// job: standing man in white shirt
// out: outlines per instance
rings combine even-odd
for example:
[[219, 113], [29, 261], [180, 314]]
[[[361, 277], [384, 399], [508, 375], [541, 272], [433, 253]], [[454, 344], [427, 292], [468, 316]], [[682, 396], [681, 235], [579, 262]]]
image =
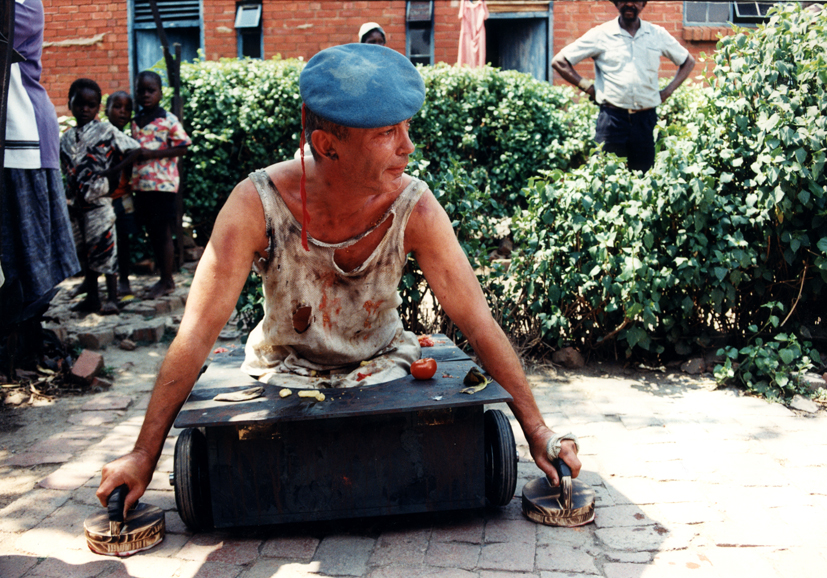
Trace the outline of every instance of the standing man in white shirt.
[[[553, 57], [552, 66], [564, 80], [579, 87], [601, 106], [596, 125], [595, 141], [603, 144], [603, 150], [626, 158], [630, 169], [646, 172], [654, 163], [655, 153], [653, 131], [657, 120], [656, 107], [667, 99], [686, 79], [694, 68], [695, 60], [682, 45], [662, 27], [641, 20], [639, 16], [646, 5], [646, 1], [612, 0], [619, 12], [619, 17], [594, 28]], [[663, 90], [659, 90], [658, 77], [661, 56], [666, 56], [679, 68], [672, 81]], [[573, 69], [576, 64], [589, 57], [594, 60], [595, 82], [584, 78]]]

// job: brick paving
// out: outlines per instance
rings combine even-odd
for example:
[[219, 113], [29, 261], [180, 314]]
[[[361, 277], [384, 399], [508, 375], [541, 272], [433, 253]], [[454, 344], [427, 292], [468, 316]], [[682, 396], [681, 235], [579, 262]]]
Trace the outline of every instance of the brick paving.
[[565, 577], [646, 578], [696, 576], [800, 577], [822, 575], [827, 564], [823, 546], [827, 541], [827, 411], [809, 415], [725, 389], [716, 391], [710, 378], [657, 372], [614, 374], [591, 371], [532, 374], [532, 388], [548, 420], [558, 431], [575, 431], [581, 438], [582, 478], [597, 494], [596, 522], [580, 528], [553, 528], [531, 523], [520, 514], [521, 486], [539, 474], [513, 421], [520, 455], [517, 495], [505, 508], [439, 514], [209, 532], [191, 534], [176, 513], [173, 492], [167, 481], [176, 431], [172, 431], [145, 500], [166, 510], [167, 536], [159, 547], [126, 559], [99, 557], [86, 549], [82, 521], [98, 507], [94, 494], [101, 465], [130, 448], [143, 417], [146, 385], [114, 384], [109, 392], [89, 396], [80, 413], [85, 419], [66, 417], [66, 427], [2, 462], [5, 466], [36, 471], [38, 476], [30, 489], [0, 511], [0, 577], [5, 578], [56, 577], [243, 578], [353, 577], [386, 578], [560, 578]]

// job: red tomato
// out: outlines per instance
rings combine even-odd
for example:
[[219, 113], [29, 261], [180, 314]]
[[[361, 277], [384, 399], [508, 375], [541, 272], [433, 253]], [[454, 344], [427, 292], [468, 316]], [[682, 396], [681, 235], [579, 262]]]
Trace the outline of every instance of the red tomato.
[[423, 358], [413, 362], [411, 365], [410, 372], [414, 379], [423, 380], [432, 378], [436, 372], [437, 364], [433, 358]]

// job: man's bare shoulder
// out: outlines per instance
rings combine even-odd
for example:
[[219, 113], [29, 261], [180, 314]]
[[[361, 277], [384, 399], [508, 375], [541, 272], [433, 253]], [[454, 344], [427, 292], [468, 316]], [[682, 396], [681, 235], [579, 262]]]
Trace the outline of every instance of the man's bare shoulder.
[[431, 190], [427, 189], [421, 196], [410, 215], [405, 231], [405, 244], [406, 252], [415, 252], [427, 246], [437, 246], [445, 241], [448, 235], [451, 240], [455, 240], [449, 217]]
[[[299, 186], [302, 174], [301, 160], [297, 159], [292, 159], [271, 165], [263, 169], [283, 198], [291, 196], [295, 193], [298, 194]], [[305, 164], [308, 168], [313, 161], [312, 156], [308, 155], [305, 159]]]

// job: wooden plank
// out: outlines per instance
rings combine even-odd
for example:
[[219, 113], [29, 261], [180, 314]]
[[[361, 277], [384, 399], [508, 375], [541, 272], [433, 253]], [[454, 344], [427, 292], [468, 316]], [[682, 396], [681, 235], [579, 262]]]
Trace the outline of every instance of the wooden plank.
[[490, 13], [530, 12], [547, 12], [549, 9], [549, 1], [517, 0], [488, 0], [486, 4]]
[[[495, 381], [481, 391], [471, 395], [461, 393], [463, 377], [475, 364], [445, 336], [435, 335], [436, 346], [423, 349], [424, 355], [438, 360], [437, 374], [430, 380], [416, 380], [409, 375], [386, 383], [346, 389], [322, 389], [326, 399], [321, 402], [292, 395], [286, 398], [279, 398], [280, 386], [265, 385], [239, 370], [243, 358], [225, 354], [213, 361], [197, 383], [175, 421], [175, 428], [245, 425], [291, 421], [314, 420], [463, 407], [511, 401], [511, 396]], [[253, 400], [237, 403], [217, 402], [212, 399], [218, 394], [236, 391], [255, 386], [264, 386], [263, 396]]]

